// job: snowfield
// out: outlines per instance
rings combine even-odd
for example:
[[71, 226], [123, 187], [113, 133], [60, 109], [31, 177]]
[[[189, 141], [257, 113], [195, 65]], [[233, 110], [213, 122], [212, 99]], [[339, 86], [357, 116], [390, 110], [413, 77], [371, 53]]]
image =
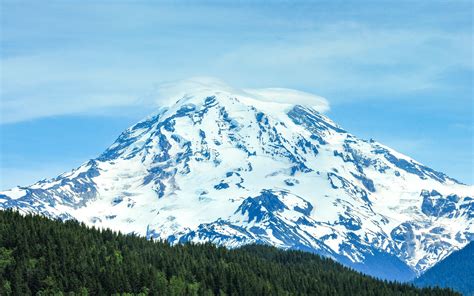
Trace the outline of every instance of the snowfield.
[[284, 89], [252, 90], [235, 92], [228, 88], [194, 87], [176, 102], [160, 109], [156, 113], [126, 130], [103, 154], [79, 167], [52, 180], [41, 181], [28, 187], [18, 187], [0, 193], [0, 208], [16, 208], [23, 212], [39, 213], [53, 218], [76, 219], [92, 226], [109, 228], [127, 233], [135, 233], [153, 239], [160, 238], [176, 243], [209, 241], [230, 247], [251, 243], [263, 243], [285, 248], [300, 249], [331, 257], [358, 270], [384, 278], [406, 280], [424, 272], [455, 250], [463, 248], [474, 238], [474, 187], [463, 184], [377, 142], [361, 140], [347, 132], [320, 112], [328, 109], [327, 101], [322, 98]]

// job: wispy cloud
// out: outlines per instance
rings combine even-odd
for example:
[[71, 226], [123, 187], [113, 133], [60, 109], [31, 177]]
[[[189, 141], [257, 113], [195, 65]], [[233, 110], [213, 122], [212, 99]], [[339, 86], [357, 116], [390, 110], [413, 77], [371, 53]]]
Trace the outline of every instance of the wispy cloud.
[[[67, 118], [76, 120], [92, 114], [82, 122], [72, 124], [66, 128], [99, 151], [106, 145], [97, 143], [101, 137], [119, 132], [124, 126], [90, 139], [97, 132], [93, 128], [84, 130], [84, 123], [94, 119], [94, 125], [108, 126], [113, 121], [134, 121], [150, 112], [158, 104], [156, 88], [161, 82], [179, 80], [196, 76], [218, 77], [238, 88], [292, 88], [323, 96], [331, 100], [331, 116], [349, 130], [359, 131], [378, 140], [387, 133], [394, 137], [381, 141], [423, 161], [436, 159], [435, 168], [447, 168], [447, 172], [464, 174], [464, 179], [472, 183], [472, 132], [473, 58], [472, 1], [271, 1], [206, 1], [177, 3], [173, 1], [124, 1], [116, 2], [87, 0], [78, 5], [69, 1], [0, 1], [0, 128], [13, 133], [1, 133], [4, 149], [0, 155], [8, 155], [29, 141], [31, 149], [19, 153], [19, 159], [9, 166], [3, 163], [0, 170], [13, 183], [25, 184], [26, 175], [38, 170], [31, 180], [41, 176], [53, 176], [59, 172], [44, 172], [40, 166], [31, 166], [39, 150], [29, 138], [36, 134], [45, 137], [43, 148], [52, 151], [45, 163], [57, 158], [68, 164], [68, 157], [57, 151], [72, 149], [72, 139], [65, 139], [52, 145], [49, 137], [56, 138], [62, 133], [47, 136], [44, 132], [51, 129], [44, 121], [62, 126]], [[441, 144], [440, 135], [446, 138]]]
[[[140, 106], [150, 103], [142, 99], [157, 83], [197, 76], [211, 76], [218, 77], [238, 87], [282, 87], [299, 89], [322, 95], [337, 104], [348, 100], [373, 99], [382, 100], [416, 92], [459, 89], [459, 85], [445, 74], [460, 71], [472, 78], [473, 69], [472, 52], [473, 33], [467, 25], [446, 29], [436, 26], [414, 25], [410, 13], [400, 9], [395, 11], [400, 20], [382, 24], [375, 18], [365, 18], [367, 13], [353, 5], [349, 14], [334, 10], [334, 16], [324, 15], [324, 8], [315, 4], [304, 11], [304, 5], [292, 5], [284, 1], [273, 7], [266, 5], [221, 5], [208, 3], [200, 6], [194, 5], [187, 11], [169, 4], [160, 6], [120, 4], [110, 9], [108, 5], [88, 3], [82, 9], [59, 3], [36, 7], [40, 12], [24, 11], [24, 5], [8, 5], [10, 14], [4, 13], [2, 43], [1, 66], [2, 70], [1, 87], [0, 123], [10, 123], [50, 116], [94, 112], [120, 106]], [[288, 9], [290, 13], [282, 17], [275, 17]], [[22, 24], [16, 20], [21, 16], [28, 21]], [[99, 17], [106, 12], [109, 18]], [[379, 6], [371, 13], [378, 13]]]
[[448, 86], [441, 83], [437, 77], [454, 68], [469, 69], [472, 73], [473, 65], [471, 52], [472, 36], [468, 33], [454, 34], [450, 32], [444, 32], [420, 30], [378, 29], [355, 23], [340, 23], [340, 24], [323, 27], [316, 31], [306, 32], [271, 43], [266, 42], [243, 45], [219, 57], [218, 62], [222, 67], [234, 65], [233, 69], [236, 77], [244, 69], [248, 69], [259, 77], [265, 77], [269, 80], [284, 76], [289, 84], [309, 85], [326, 93], [331, 93], [339, 90], [348, 93], [356, 93], [373, 97], [389, 93], [404, 93], [426, 89], [434, 89]]

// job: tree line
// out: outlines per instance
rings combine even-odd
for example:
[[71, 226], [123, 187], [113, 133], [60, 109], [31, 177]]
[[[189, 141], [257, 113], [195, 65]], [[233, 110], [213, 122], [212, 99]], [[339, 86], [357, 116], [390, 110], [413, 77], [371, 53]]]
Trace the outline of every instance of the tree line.
[[150, 241], [134, 235], [127, 235], [109, 230], [90, 228], [75, 221], [53, 221], [41, 216], [25, 215], [9, 210], [0, 212], [0, 295], [375, 295], [459, 295], [450, 290], [438, 288], [417, 288], [412, 285], [379, 280], [363, 275], [326, 258], [300, 251], [284, 251], [270, 246], [250, 245], [236, 249], [228, 249], [210, 244], [195, 244], [173, 245], [163, 241]]

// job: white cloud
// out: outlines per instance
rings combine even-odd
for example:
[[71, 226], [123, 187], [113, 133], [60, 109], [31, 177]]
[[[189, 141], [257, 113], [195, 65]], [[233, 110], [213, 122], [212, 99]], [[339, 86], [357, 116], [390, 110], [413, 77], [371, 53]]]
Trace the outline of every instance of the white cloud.
[[303, 85], [326, 95], [346, 93], [346, 99], [338, 96], [337, 100], [353, 100], [353, 95], [357, 94], [358, 98], [373, 97], [380, 99], [388, 94], [403, 94], [424, 90], [434, 90], [447, 87], [438, 77], [454, 68], [463, 68], [472, 71], [474, 66], [472, 59], [472, 35], [469, 31], [464, 33], [423, 29], [399, 29], [370, 27], [356, 23], [343, 23], [321, 26], [316, 30], [300, 32], [272, 42], [262, 42], [244, 43], [217, 57], [217, 64], [223, 68], [232, 67], [236, 80], [243, 69], [264, 81], [275, 81], [282, 77], [286, 77], [286, 83], [290, 85]]
[[156, 85], [154, 91], [148, 96], [141, 101], [153, 101], [158, 105], [170, 105], [182, 98], [189, 95], [195, 95], [199, 93], [213, 93], [217, 91], [222, 91], [230, 93], [241, 93], [242, 91], [234, 88], [217, 78], [211, 77], [202, 76], [198, 77], [194, 77], [186, 79], [163, 82]]
[[200, 95], [201, 96], [213, 95], [217, 92], [222, 92], [237, 95], [250, 97], [262, 101], [277, 103], [310, 106], [321, 112], [325, 112], [329, 110], [329, 104], [328, 100], [320, 96], [297, 90], [284, 88], [262, 88], [258, 89], [246, 88], [236, 88], [231, 86], [218, 78], [210, 77], [194, 77], [188, 79], [162, 83], [156, 86], [155, 90], [149, 95], [142, 98], [142, 102], [155, 102], [156, 105], [171, 105], [183, 97]]
[[[426, 90], [433, 91], [453, 88], [453, 84], [442, 80], [443, 74], [457, 68], [462, 68], [472, 72], [472, 32], [443, 32], [438, 29], [403, 28], [399, 29], [364, 25], [356, 22], [335, 22], [331, 25], [311, 24], [294, 32], [291, 22], [274, 26], [288, 31], [278, 33], [274, 38], [269, 38], [265, 32], [257, 31], [257, 35], [265, 38], [230, 36], [221, 39], [206, 35], [201, 39], [190, 32], [176, 31], [184, 36], [169, 34], [155, 39], [150, 32], [133, 40], [133, 44], [120, 48], [110, 45], [83, 44], [77, 48], [72, 46], [53, 50], [40, 50], [34, 53], [1, 58], [0, 123], [10, 123], [44, 117], [80, 113], [87, 114], [116, 107], [133, 107], [154, 108], [145, 94], [159, 81], [177, 80], [198, 75], [219, 77], [241, 88], [281, 87], [299, 89], [320, 94], [331, 99], [333, 105], [352, 100], [371, 99], [382, 100]], [[210, 25], [203, 20], [203, 25]], [[259, 20], [254, 23], [262, 25]]]
[[320, 96], [296, 90], [283, 88], [266, 88], [264, 89], [245, 89], [244, 91], [263, 101], [267, 101], [288, 104], [294, 104], [310, 106], [319, 111], [320, 112], [325, 112], [329, 111], [329, 104], [328, 100]]

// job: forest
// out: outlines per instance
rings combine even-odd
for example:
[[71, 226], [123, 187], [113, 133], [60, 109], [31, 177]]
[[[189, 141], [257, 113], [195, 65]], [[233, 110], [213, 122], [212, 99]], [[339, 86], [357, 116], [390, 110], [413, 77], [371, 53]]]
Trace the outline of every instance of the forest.
[[378, 280], [361, 274], [343, 266], [330, 259], [302, 251], [280, 250], [273, 247], [261, 245], [250, 245], [236, 249], [229, 249], [208, 243], [200, 244], [171, 245], [163, 241], [152, 241], [133, 235], [87, 227], [75, 221], [53, 221], [41, 216], [25, 215], [9, 210], [0, 212], [0, 295], [459, 295], [451, 290], [438, 288], [417, 288], [412, 285]]

